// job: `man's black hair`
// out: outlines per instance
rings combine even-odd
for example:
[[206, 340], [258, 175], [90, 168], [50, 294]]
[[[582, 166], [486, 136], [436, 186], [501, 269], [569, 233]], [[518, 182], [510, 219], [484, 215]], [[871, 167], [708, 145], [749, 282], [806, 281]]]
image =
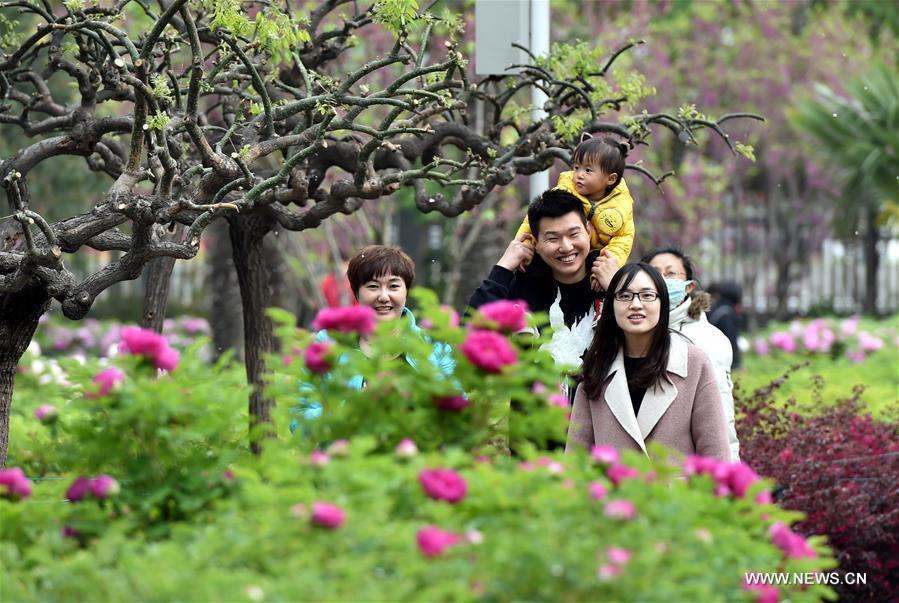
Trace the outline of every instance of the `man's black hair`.
[[582, 202], [574, 195], [564, 190], [552, 189], [544, 192], [529, 205], [528, 212], [528, 220], [531, 231], [535, 238], [539, 238], [539, 231], [541, 218], [558, 218], [574, 211], [586, 227], [587, 221]]
[[684, 266], [684, 271], [686, 276], [686, 280], [694, 280], [694, 265], [692, 260], [685, 252], [682, 248], [676, 245], [670, 245], [657, 247], [643, 256], [641, 262], [649, 264], [657, 256], [663, 254], [670, 254], [679, 258]]

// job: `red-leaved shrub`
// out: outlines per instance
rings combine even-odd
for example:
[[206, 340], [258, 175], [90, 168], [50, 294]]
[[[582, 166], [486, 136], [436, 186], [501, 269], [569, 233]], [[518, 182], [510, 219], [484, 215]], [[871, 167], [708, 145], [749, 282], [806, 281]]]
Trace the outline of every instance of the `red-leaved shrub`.
[[851, 397], [831, 405], [820, 401], [820, 382], [813, 384], [813, 394], [821, 406], [815, 414], [794, 412], [795, 400], [776, 403], [773, 394], [792, 371], [788, 371], [783, 377], [752, 393], [734, 391], [738, 412], [737, 430], [741, 445], [741, 458], [760, 474], [776, 480], [775, 500], [781, 507], [803, 511], [807, 517], [796, 528], [805, 535], [825, 534], [838, 555], [841, 572], [866, 573], [867, 584], [846, 584], [835, 587], [842, 601], [887, 601], [899, 591], [899, 419], [876, 420], [864, 413], [858, 399], [864, 387], [856, 386]]

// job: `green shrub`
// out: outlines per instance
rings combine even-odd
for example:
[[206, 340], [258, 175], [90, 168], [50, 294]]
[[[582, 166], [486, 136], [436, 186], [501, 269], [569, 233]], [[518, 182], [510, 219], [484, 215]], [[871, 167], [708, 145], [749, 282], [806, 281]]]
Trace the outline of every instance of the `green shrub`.
[[[486, 374], [461, 351], [469, 332], [450, 325], [451, 317], [424, 298], [424, 320], [431, 343], [410, 332], [399, 336], [382, 325], [372, 339], [370, 358], [348, 353], [355, 343], [351, 334], [334, 336], [333, 374], [311, 376], [303, 359], [313, 337], [283, 323], [278, 331], [284, 352], [271, 360], [270, 393], [278, 402], [276, 436], [265, 441], [263, 455], [252, 457], [246, 446], [245, 386], [238, 370], [222, 364], [208, 369], [188, 350], [175, 370], [157, 377], [145, 359], [125, 356], [113, 361], [126, 371], [125, 382], [102, 397], [83, 397], [99, 365], [66, 366], [71, 385], [40, 399], [26, 386], [17, 390], [11, 462], [58, 479], [35, 481], [31, 498], [15, 501], [0, 498], [1, 600], [250, 600], [487, 600], [579, 601], [592, 600], [755, 600], [761, 593], [744, 588], [744, 572], [802, 572], [828, 569], [835, 563], [819, 538], [797, 551], [774, 544], [771, 533], [802, 517], [764, 502], [767, 486], [742, 465], [726, 466], [697, 459], [671, 464], [628, 453], [621, 461], [608, 458], [609, 450], [569, 455], [538, 453], [542, 441], [561, 438], [566, 412], [549, 401], [557, 375], [550, 358], [529, 341], [510, 340], [518, 362], [496, 374]], [[116, 478], [122, 491], [65, 503], [66, 492], [76, 477], [94, 478], [102, 473]], [[290, 433], [291, 407], [302, 396], [323, 402], [323, 416]], [[427, 361], [436, 340], [451, 343], [457, 367], [450, 377], [432, 372]], [[825, 586], [781, 586], [780, 595], [794, 601], [815, 601], [832, 593]], [[496, 436], [507, 431], [497, 420], [510, 399], [516, 401], [506, 437], [518, 456], [497, 453]], [[57, 404], [60, 418], [54, 425], [41, 425], [32, 413], [38, 404]], [[432, 397], [465, 392], [468, 404], [456, 412], [436, 404]], [[347, 376], [364, 374], [365, 389], [347, 387]], [[394, 354], [398, 351], [414, 356], [418, 370]], [[20, 436], [39, 433], [39, 449]]]

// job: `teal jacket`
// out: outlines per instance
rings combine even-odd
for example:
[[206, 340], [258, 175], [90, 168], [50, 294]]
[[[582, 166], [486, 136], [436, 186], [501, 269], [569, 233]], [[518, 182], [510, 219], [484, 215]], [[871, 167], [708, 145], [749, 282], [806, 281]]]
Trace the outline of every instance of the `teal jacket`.
[[[443, 375], [450, 376], [454, 373], [455, 365], [451, 346], [442, 342], [435, 342], [429, 358], [431, 365], [440, 370]], [[322, 407], [318, 402], [308, 401], [302, 395], [298, 405], [291, 408], [292, 412], [300, 415], [303, 421], [313, 421], [322, 415]], [[414, 315], [408, 308], [404, 308], [402, 316], [410, 322], [412, 330], [424, 339], [428, 339], [417, 325]], [[349, 379], [346, 384], [346, 388], [361, 390], [364, 384], [364, 376], [356, 375]], [[326, 341], [331, 340], [326, 330], [316, 332], [315, 341]], [[300, 385], [301, 392], [308, 392], [313, 390], [313, 386], [305, 383]], [[294, 419], [291, 423], [290, 428], [293, 433], [299, 425], [299, 419]], [[416, 369], [416, 363], [411, 357], [403, 356], [409, 365]], [[347, 355], [343, 354], [338, 358], [337, 363], [344, 363], [348, 361]]]

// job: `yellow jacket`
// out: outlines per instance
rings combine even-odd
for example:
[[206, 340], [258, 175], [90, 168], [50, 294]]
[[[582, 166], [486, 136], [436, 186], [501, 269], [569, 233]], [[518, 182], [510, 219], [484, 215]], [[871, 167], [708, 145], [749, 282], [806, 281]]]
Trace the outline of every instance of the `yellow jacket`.
[[[556, 188], [572, 193], [582, 202], [589, 222], [592, 224], [591, 249], [607, 249], [618, 261], [620, 267], [625, 264], [632, 250], [635, 233], [633, 214], [633, 199], [623, 178], [611, 193], [595, 204], [575, 191], [573, 172], [569, 171], [561, 174]], [[533, 234], [526, 216], [516, 235], [516, 238], [522, 234]]]

